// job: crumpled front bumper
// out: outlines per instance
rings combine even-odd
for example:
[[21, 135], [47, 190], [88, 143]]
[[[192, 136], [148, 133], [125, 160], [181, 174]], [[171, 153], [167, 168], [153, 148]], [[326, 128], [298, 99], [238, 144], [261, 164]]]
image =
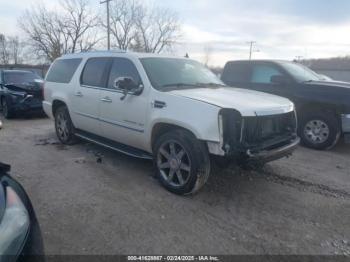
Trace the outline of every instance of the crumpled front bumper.
[[28, 96], [24, 98], [17, 98], [12, 100], [12, 106], [15, 111], [41, 111], [42, 109], [42, 100], [29, 96]]
[[274, 149], [264, 150], [256, 153], [252, 153], [249, 149], [246, 153], [248, 157], [248, 161], [251, 161], [264, 162], [264, 163], [279, 159], [288, 156], [292, 154], [295, 149], [296, 149], [300, 142], [300, 138], [296, 137], [292, 142], [286, 145]]
[[342, 126], [342, 131], [345, 133], [350, 133], [350, 114], [344, 114], [341, 116]]
[[342, 131], [344, 134], [345, 141], [346, 143], [350, 143], [350, 114], [343, 114], [341, 117], [342, 127]]

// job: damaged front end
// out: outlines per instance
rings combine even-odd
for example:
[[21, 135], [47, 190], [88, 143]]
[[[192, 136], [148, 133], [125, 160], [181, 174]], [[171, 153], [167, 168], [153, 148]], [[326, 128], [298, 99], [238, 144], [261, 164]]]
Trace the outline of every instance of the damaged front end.
[[6, 89], [6, 95], [7, 103], [11, 106], [12, 110], [17, 111], [37, 111], [42, 110], [42, 102], [43, 98], [42, 91], [42, 87], [36, 84], [30, 85], [9, 84], [5, 85]]
[[297, 121], [295, 111], [281, 114], [244, 117], [237, 111], [232, 109], [221, 109], [219, 116], [219, 121], [221, 141], [221, 147], [225, 158], [241, 161], [257, 161], [265, 163], [271, 161], [290, 155], [298, 145], [300, 140], [297, 135]]

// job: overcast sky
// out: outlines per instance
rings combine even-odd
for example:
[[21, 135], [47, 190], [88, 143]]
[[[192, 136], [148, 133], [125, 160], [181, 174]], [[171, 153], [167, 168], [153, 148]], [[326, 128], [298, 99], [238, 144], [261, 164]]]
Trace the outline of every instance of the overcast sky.
[[[249, 50], [248, 41], [256, 41], [257, 43], [254, 49], [259, 52], [253, 52], [253, 58], [293, 59], [297, 56], [302, 56], [306, 58], [319, 58], [345, 55], [350, 54], [350, 0], [153, 0], [154, 4], [170, 8], [178, 12], [183, 26], [181, 43], [176, 47], [174, 52], [178, 55], [189, 53], [190, 57], [203, 61], [205, 47], [212, 49], [210, 64], [215, 65], [223, 65], [227, 60], [248, 58]], [[52, 7], [57, 4], [57, 0], [0, 0], [0, 32], [10, 35], [20, 35], [21, 33], [17, 27], [17, 19], [25, 9], [40, 2]], [[103, 6], [99, 6], [99, 0], [90, 0], [91, 6], [101, 12], [105, 10]]]

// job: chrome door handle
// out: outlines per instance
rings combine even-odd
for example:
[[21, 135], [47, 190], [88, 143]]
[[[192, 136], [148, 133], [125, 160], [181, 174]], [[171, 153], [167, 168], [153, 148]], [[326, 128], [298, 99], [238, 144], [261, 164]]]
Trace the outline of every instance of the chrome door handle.
[[112, 103], [112, 99], [107, 96], [103, 98], [102, 97], [101, 101], [109, 103]]
[[79, 91], [75, 93], [75, 96], [79, 97], [83, 97], [83, 96], [82, 92]]

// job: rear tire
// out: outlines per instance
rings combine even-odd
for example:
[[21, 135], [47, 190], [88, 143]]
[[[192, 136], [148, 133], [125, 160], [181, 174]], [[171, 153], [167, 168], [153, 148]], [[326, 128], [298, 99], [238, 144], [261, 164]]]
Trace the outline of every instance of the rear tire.
[[55, 124], [56, 134], [58, 138], [62, 144], [72, 145], [72, 144], [76, 143], [77, 140], [75, 136], [75, 129], [70, 117], [68, 109], [66, 106], [61, 106], [56, 110], [55, 115]]
[[162, 185], [168, 190], [173, 193], [181, 195], [192, 194], [198, 191], [207, 182], [210, 172], [210, 162], [208, 150], [205, 145], [194, 137], [190, 132], [180, 129], [163, 134], [155, 143], [153, 148], [154, 158], [154, 163], [156, 170], [156, 175]]
[[323, 150], [330, 149], [336, 145], [339, 140], [341, 133], [341, 129], [340, 124], [337, 118], [334, 114], [327, 112], [310, 112], [301, 116], [298, 133], [301, 138], [302, 144], [310, 148], [318, 150]]

